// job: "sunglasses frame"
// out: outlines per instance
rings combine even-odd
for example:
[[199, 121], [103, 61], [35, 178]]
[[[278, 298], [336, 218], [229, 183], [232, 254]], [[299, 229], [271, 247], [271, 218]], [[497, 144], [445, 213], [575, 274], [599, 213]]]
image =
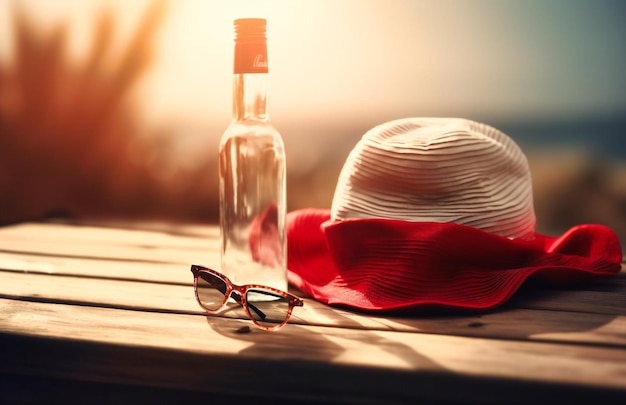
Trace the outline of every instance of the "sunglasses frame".
[[[268, 331], [274, 331], [279, 329], [287, 323], [291, 316], [294, 306], [304, 306], [304, 301], [300, 298], [288, 292], [264, 285], [254, 284], [236, 285], [227, 277], [223, 274], [210, 268], [200, 265], [191, 265], [191, 271], [194, 276], [194, 294], [198, 303], [207, 313], [214, 314], [223, 309], [226, 305], [233, 292], [239, 293], [240, 300], [235, 299], [239, 304], [243, 306], [250, 320], [259, 328]], [[266, 326], [258, 323], [251, 314], [250, 306], [248, 305], [246, 296], [249, 290], [256, 290], [254, 289], [266, 290], [287, 299], [289, 306], [286, 316], [282, 323], [271, 326]], [[198, 294], [197, 282], [201, 272], [208, 273], [225, 281], [226, 285], [226, 290], [224, 293], [224, 299], [220, 306], [215, 309], [210, 309], [204, 306]]]

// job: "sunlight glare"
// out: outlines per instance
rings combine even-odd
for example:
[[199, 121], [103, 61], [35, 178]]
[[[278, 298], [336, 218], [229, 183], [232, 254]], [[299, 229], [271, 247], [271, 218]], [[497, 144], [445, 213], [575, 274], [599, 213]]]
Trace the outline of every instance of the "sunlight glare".
[[[234, 39], [233, 21], [238, 18], [265, 18], [268, 22], [267, 33], [270, 51], [270, 64], [279, 42], [272, 39], [289, 36], [292, 11], [298, 6], [298, 2], [283, 0], [249, 0], [217, 1], [190, 0], [171, 3], [169, 12], [158, 39], [157, 62], [148, 74], [141, 88], [143, 99], [151, 101], [146, 107], [147, 121], [198, 121], [193, 117], [205, 117], [212, 114], [217, 116], [213, 119], [226, 126], [231, 114], [232, 66]], [[167, 112], [172, 100], [186, 100], [186, 108], [173, 112], [169, 117]], [[181, 77], [180, 72], [184, 72], [185, 77]]]

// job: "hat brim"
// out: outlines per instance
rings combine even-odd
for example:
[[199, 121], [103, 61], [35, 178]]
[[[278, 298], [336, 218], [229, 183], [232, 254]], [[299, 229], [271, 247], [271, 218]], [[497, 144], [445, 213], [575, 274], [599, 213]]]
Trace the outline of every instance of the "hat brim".
[[507, 301], [530, 276], [537, 277], [547, 281], [560, 283], [613, 276], [620, 272], [622, 256], [619, 240], [613, 231], [601, 225], [578, 225], [558, 238], [537, 234], [529, 240], [510, 239], [465, 226], [452, 223], [416, 222], [373, 218], [330, 221], [330, 209], [304, 209], [288, 213], [287, 221], [289, 282], [320, 302], [370, 311], [381, 311], [435, 307], [474, 309], [486, 309], [496, 307]]

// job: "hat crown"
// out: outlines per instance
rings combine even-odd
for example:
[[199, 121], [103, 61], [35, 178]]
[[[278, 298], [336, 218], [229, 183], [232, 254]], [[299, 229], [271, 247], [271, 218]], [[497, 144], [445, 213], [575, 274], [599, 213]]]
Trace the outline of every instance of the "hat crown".
[[450, 222], [470, 226], [495, 234], [511, 238], [522, 238], [534, 235], [536, 221], [534, 212], [530, 172], [525, 155], [510, 137], [488, 125], [460, 118], [406, 118], [385, 123], [369, 130], [352, 150], [341, 171], [331, 207], [331, 219], [338, 220], [353, 218], [382, 218], [421, 222]]

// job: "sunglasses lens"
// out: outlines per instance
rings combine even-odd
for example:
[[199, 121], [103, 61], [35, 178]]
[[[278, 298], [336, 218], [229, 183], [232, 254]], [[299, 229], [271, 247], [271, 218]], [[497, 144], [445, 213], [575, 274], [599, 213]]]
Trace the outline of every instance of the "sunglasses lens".
[[289, 300], [286, 298], [271, 291], [256, 288], [248, 290], [246, 296], [246, 300], [250, 315], [258, 325], [269, 327], [275, 326], [283, 323], [287, 318], [289, 314]]
[[225, 280], [208, 272], [200, 271], [198, 274], [196, 289], [198, 299], [204, 308], [210, 311], [214, 311], [220, 308], [226, 299], [225, 294], [227, 287]]

